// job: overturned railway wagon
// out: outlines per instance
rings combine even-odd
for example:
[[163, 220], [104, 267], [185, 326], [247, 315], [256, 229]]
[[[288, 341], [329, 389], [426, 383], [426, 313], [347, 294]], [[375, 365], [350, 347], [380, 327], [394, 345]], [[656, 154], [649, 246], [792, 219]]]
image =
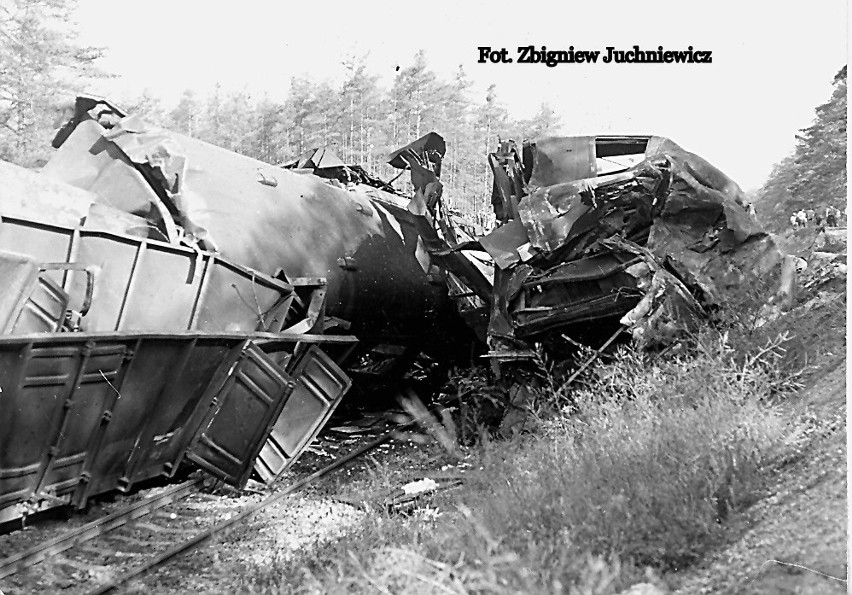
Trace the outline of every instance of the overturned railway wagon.
[[61, 503], [82, 507], [90, 496], [116, 489], [127, 490], [140, 481], [160, 475], [172, 476], [185, 457], [231, 484], [243, 485], [253, 467], [264, 480], [272, 480], [294, 461], [321, 428], [351, 384], [340, 366], [357, 342], [351, 335], [327, 336], [314, 332], [323, 325], [324, 279], [277, 279], [228, 261], [211, 252], [104, 229], [93, 216], [72, 227], [62, 223], [66, 215], [47, 209], [26, 219], [16, 206], [15, 187], [26, 188], [23, 203], [44, 206], [62, 186], [4, 164], [0, 170], [6, 185], [0, 225], [0, 272], [5, 282], [0, 305], [0, 522]]
[[41, 173], [96, 194], [99, 206], [123, 212], [124, 218], [109, 217], [115, 224], [172, 244], [187, 240], [230, 261], [274, 277], [299, 278], [324, 277], [326, 326], [335, 325], [358, 337], [362, 352], [380, 344], [410, 351], [430, 350], [439, 355], [464, 332], [464, 324], [454, 325], [456, 312], [441, 271], [433, 265], [408, 208], [409, 198], [388, 191], [387, 184], [345, 183], [263, 163], [202, 141], [150, 126], [101, 99], [79, 98], [74, 117], [55, 139], [58, 149]]
[[[316, 344], [296, 354], [302, 338], [231, 333], [130, 333], [49, 333], [0, 337], [0, 375], [3, 379], [3, 394], [0, 400], [0, 513], [5, 521], [40, 508], [66, 503], [81, 508], [90, 496], [116, 489], [129, 490], [135, 483], [161, 475], [172, 476], [185, 457], [229, 483], [242, 486], [254, 466], [267, 479], [282, 471], [318, 431], [348, 387], [348, 379]], [[280, 359], [293, 360], [281, 366]]]
[[189, 460], [234, 485], [244, 484], [252, 470], [264, 481], [278, 477], [315, 437], [352, 383], [344, 368], [360, 375], [380, 374], [424, 349], [441, 355], [449, 339], [469, 336], [447, 291], [446, 276], [432, 264], [403, 198], [369, 183], [348, 185], [264, 164], [192, 139], [150, 127], [101, 99], [79, 97], [73, 117], [55, 139], [56, 153], [39, 174], [0, 162], [0, 273], [5, 281], [0, 306], [0, 522], [61, 503], [82, 507], [89, 497], [160, 475], [173, 476], [182, 460]]

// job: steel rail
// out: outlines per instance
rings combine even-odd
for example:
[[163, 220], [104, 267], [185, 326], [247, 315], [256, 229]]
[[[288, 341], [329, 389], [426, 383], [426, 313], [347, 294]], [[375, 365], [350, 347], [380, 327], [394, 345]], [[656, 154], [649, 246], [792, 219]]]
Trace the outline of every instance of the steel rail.
[[12, 575], [23, 569], [42, 561], [46, 558], [69, 549], [74, 546], [122, 526], [128, 522], [147, 515], [156, 510], [191, 493], [203, 479], [199, 478], [167, 488], [160, 494], [146, 498], [128, 507], [110, 514], [22, 552], [0, 561], [0, 578]]
[[341, 468], [350, 462], [383, 444], [415, 425], [421, 422], [435, 410], [431, 409], [426, 416], [411, 420], [395, 428], [369, 443], [342, 457], [336, 461], [287, 487], [281, 491], [273, 494], [261, 502], [250, 507], [231, 518], [217, 524], [203, 532], [119, 576], [107, 583], [87, 592], [87, 595], [99, 595], [110, 592], [122, 584], [166, 562], [172, 558], [184, 552], [189, 551], [218, 534], [222, 533], [261, 510], [313, 482]]

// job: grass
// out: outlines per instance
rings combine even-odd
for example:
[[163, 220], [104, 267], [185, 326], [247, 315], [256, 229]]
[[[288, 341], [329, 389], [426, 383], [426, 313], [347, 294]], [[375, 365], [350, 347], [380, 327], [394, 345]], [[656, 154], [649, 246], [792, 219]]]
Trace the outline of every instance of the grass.
[[[598, 365], [583, 386], [571, 394], [572, 403], [556, 415], [538, 422], [536, 432], [497, 442], [484, 437], [477, 447], [466, 450], [473, 467], [462, 490], [431, 500], [441, 514], [401, 516], [373, 510], [347, 539], [328, 544], [298, 560], [244, 571], [243, 592], [398, 593], [611, 593], [665, 571], [686, 567], [720, 541], [726, 519], [761, 496], [768, 466], [783, 455], [789, 425], [774, 404], [796, 385], [782, 367], [783, 336], [744, 356], [733, 349], [727, 334], [707, 330], [686, 355], [652, 360], [629, 349], [622, 349], [611, 363]], [[379, 465], [356, 489], [388, 486], [387, 470]]]
[[[687, 565], [712, 543], [722, 522], [731, 512], [753, 501], [762, 486], [760, 471], [784, 435], [786, 423], [765, 401], [777, 388], [770, 361], [758, 358], [737, 366], [723, 336], [702, 340], [700, 354], [649, 365], [640, 354], [627, 350], [620, 355], [617, 364], [598, 369], [598, 381], [574, 396], [574, 410], [543, 425], [543, 432], [527, 441], [523, 448], [490, 456], [488, 477], [502, 476], [507, 481], [491, 483], [491, 494], [480, 507], [491, 528], [541, 559], [539, 574], [545, 579], [559, 578], [559, 560], [565, 550], [564, 535], [581, 551], [610, 555], [642, 565], [666, 568]], [[761, 358], [774, 357], [775, 344]]]

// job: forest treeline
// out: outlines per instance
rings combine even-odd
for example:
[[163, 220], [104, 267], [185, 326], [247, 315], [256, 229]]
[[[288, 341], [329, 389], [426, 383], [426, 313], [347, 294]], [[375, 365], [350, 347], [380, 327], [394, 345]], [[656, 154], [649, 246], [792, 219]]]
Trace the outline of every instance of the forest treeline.
[[[342, 58], [346, 76], [338, 83], [301, 77], [292, 78], [285, 97], [256, 96], [215, 86], [203, 94], [187, 89], [175, 105], [168, 105], [149, 93], [113, 99], [130, 112], [143, 114], [151, 122], [272, 164], [296, 157], [312, 147], [331, 147], [344, 161], [361, 165], [386, 180], [397, 174], [385, 163], [388, 153], [434, 129], [448, 141], [442, 176], [448, 204], [479, 224], [491, 218], [490, 200], [491, 177], [486, 158], [500, 138], [527, 139], [560, 132], [560, 119], [551, 107], [543, 103], [529, 120], [512, 117], [502, 104], [494, 84], [483, 95], [476, 92], [462, 67], [447, 81], [430, 69], [424, 52], [418, 52], [407, 65], [401, 65], [391, 83], [385, 87], [360, 57]], [[90, 89], [93, 78], [113, 76], [97, 67], [104, 49], [80, 45], [73, 24], [75, 0], [1, 0], [0, 5], [0, 158], [30, 167], [39, 167], [50, 156], [53, 132], [76, 93]], [[775, 232], [784, 228], [795, 210], [829, 205], [844, 209], [846, 193], [846, 66], [834, 78], [834, 93], [827, 103], [817, 108], [814, 123], [799, 133], [794, 153], [779, 163], [754, 199], [759, 217]]]
[[[490, 198], [491, 177], [486, 158], [501, 138], [525, 139], [556, 133], [561, 125], [554, 109], [543, 103], [530, 119], [513, 118], [500, 101], [497, 88], [492, 84], [483, 95], [475, 93], [471, 82], [461, 66], [449, 81], [439, 77], [430, 67], [422, 50], [407, 65], [401, 64], [390, 86], [382, 86], [379, 76], [369, 70], [363, 58], [342, 57], [345, 75], [339, 83], [294, 76], [284, 97], [254, 96], [247, 92], [227, 90], [218, 85], [204, 93], [185, 90], [176, 105], [168, 105], [148, 92], [132, 97], [111, 98], [130, 113], [140, 113], [151, 123], [216, 144], [233, 151], [273, 164], [293, 158], [314, 147], [329, 147], [347, 163], [359, 164], [386, 180], [398, 173], [385, 163], [390, 152], [433, 130], [443, 135], [448, 145], [441, 176], [448, 204], [479, 224], [491, 218]], [[111, 76], [97, 67], [104, 50], [80, 45], [73, 29], [73, 0], [4, 0], [0, 5], [0, 158], [30, 167], [39, 167], [50, 156], [50, 140], [58, 120], [77, 92], [85, 91], [93, 78]]]
[[811, 209], [824, 211], [825, 207], [831, 206], [843, 211], [847, 203], [847, 66], [843, 66], [833, 79], [833, 92], [828, 102], [817, 107], [814, 122], [798, 134], [794, 151], [774, 167], [767, 181], [758, 192], [754, 202], [759, 219], [772, 231], [778, 232], [789, 227], [789, 216], [801, 209]]
[[269, 163], [279, 163], [316, 147], [329, 147], [346, 163], [358, 164], [387, 180], [399, 173], [386, 164], [389, 153], [431, 131], [437, 131], [448, 143], [442, 170], [444, 193], [451, 207], [480, 222], [490, 217], [491, 172], [487, 165], [487, 153], [495, 149], [499, 139], [513, 138], [518, 140], [556, 133], [560, 125], [558, 116], [548, 105], [542, 104], [531, 119], [513, 119], [499, 100], [496, 87], [492, 84], [479, 101], [473, 94], [470, 81], [460, 66], [452, 80], [441, 79], [429, 66], [422, 50], [414, 56], [411, 64], [400, 68], [389, 88], [382, 87], [378, 76], [369, 71], [363, 60], [351, 58], [344, 62], [346, 76], [340, 84], [300, 77], [291, 78], [288, 94], [281, 100], [225, 90], [217, 86], [204, 96], [187, 89], [175, 106], [170, 109], [151, 96], [136, 98], [126, 109], [143, 114], [154, 123]]

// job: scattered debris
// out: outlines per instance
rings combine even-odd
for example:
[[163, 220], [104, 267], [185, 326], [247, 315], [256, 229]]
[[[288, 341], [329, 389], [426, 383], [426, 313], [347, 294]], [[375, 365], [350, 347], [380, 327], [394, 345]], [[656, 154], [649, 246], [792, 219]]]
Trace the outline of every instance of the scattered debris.
[[433, 495], [437, 492], [454, 488], [463, 484], [464, 478], [457, 476], [443, 476], [432, 478], [422, 478], [411, 481], [397, 488], [379, 490], [358, 498], [339, 496], [335, 499], [361, 508], [368, 506], [395, 513], [410, 514], [416, 511], [427, 510], [426, 516], [435, 516], [435, 510], [426, 504], [425, 497]]
[[419, 480], [413, 481], [406, 484], [401, 488], [406, 496], [415, 495], [436, 490], [438, 489], [438, 485], [434, 480], [427, 478]]

